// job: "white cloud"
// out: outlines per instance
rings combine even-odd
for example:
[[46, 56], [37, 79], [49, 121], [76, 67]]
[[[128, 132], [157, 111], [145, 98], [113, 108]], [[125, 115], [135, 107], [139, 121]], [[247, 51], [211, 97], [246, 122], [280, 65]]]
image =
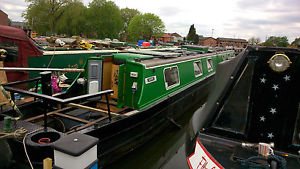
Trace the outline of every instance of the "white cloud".
[[[153, 0], [149, 1], [133, 0], [112, 0], [121, 8], [125, 8], [125, 7], [137, 9], [144, 13], [150, 12], [156, 14], [162, 19], [166, 26], [167, 32], [177, 32], [184, 36], [188, 33], [189, 28], [191, 24], [194, 24], [198, 34], [210, 37], [214, 28], [214, 37], [231, 37], [248, 39], [252, 36], [257, 36], [264, 40], [266, 36], [276, 35], [277, 36], [287, 36], [291, 42], [300, 35], [300, 0], [215, 0]], [[9, 15], [9, 17], [15, 20], [22, 21], [21, 14], [26, 8], [25, 0], [1, 0], [0, 4], [0, 8]], [[83, 0], [83, 4], [87, 5], [92, 0]]]

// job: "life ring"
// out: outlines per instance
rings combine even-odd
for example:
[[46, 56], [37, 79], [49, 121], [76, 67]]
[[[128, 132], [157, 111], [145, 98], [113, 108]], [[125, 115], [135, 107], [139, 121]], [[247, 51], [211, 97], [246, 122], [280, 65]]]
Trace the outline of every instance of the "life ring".
[[47, 144], [51, 142], [50, 138], [42, 138], [38, 140], [39, 145], [40, 144], [44, 144], [47, 143]]

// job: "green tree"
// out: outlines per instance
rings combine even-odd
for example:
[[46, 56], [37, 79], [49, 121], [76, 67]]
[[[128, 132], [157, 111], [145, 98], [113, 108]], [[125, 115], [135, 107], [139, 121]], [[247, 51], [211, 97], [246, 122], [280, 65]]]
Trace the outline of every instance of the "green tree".
[[91, 35], [96, 32], [98, 38], [118, 38], [123, 26], [123, 23], [119, 8], [115, 3], [111, 1], [101, 0], [94, 0], [89, 4], [88, 13], [88, 19], [87, 17], [88, 22], [89, 32], [93, 33], [89, 35]]
[[131, 20], [134, 16], [142, 14], [138, 11], [139, 10], [127, 8], [123, 8], [122, 10], [121, 8], [121, 14], [123, 22], [123, 29], [121, 33], [121, 37], [124, 39], [128, 38], [127, 37], [127, 32], [128, 34], [127, 29], [129, 24]]
[[129, 39], [132, 41], [136, 41], [141, 39], [144, 40], [150, 40], [152, 36], [153, 37], [157, 37], [161, 36], [164, 32], [165, 30], [165, 26], [162, 21], [157, 15], [150, 13], [146, 13], [142, 15], [137, 15], [133, 17], [129, 24], [128, 29], [127, 28]]
[[285, 36], [281, 37], [271, 36], [265, 41], [264, 46], [268, 46], [283, 47], [287, 47], [289, 45], [287, 37]]
[[290, 44], [293, 46], [300, 46], [300, 36], [299, 38], [295, 38], [295, 40]]
[[251, 45], [257, 45], [261, 42], [260, 38], [256, 37], [252, 37], [248, 40], [248, 44]]
[[26, 19], [28, 23], [33, 29], [42, 34], [45, 34], [49, 29], [51, 33], [54, 33], [56, 29], [56, 25], [58, 21], [61, 17], [63, 15], [64, 11], [63, 9], [66, 4], [72, 0], [26, 0], [27, 3], [29, 3], [26, 10], [25, 11], [22, 15]]
[[12, 22], [10, 18], [8, 18], [8, 26], [11, 26], [11, 22]]
[[194, 37], [193, 43], [196, 44], [200, 43], [199, 42], [199, 35], [197, 33]]
[[64, 8], [64, 12], [61, 18], [58, 20], [57, 25], [57, 33], [62, 34], [66, 34], [70, 36], [74, 35], [78, 35], [81, 33], [86, 33], [87, 28], [86, 13], [87, 9], [82, 2], [78, 0], [74, 0], [74, 1], [68, 3]]
[[[187, 37], [187, 41], [192, 42], [194, 42], [196, 39], [196, 34], [197, 36], [196, 31], [196, 30], [194, 26], [194, 25], [193, 23], [190, 27]], [[198, 40], [199, 42], [199, 39]]]

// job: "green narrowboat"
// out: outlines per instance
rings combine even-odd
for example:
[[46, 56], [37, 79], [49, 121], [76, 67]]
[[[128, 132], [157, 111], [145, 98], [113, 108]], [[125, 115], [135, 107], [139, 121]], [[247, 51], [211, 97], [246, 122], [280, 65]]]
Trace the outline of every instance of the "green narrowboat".
[[[142, 110], [169, 97], [176, 92], [186, 89], [192, 85], [200, 82], [214, 74], [216, 65], [217, 63], [233, 56], [233, 52], [222, 52], [210, 54], [180, 56], [179, 58], [180, 53], [151, 52], [139, 52], [142, 54], [137, 54], [135, 50], [135, 53], [121, 53], [110, 55], [106, 55], [95, 58], [88, 58], [87, 64], [85, 66], [85, 70], [91, 70], [83, 73], [83, 79], [89, 79], [96, 74], [103, 75], [96, 80], [98, 85], [96, 89], [92, 88], [96, 81], [89, 80], [86, 90], [86, 94], [94, 90], [98, 91], [112, 89], [115, 93], [110, 97], [117, 102], [117, 107], [130, 107], [138, 110]], [[92, 68], [91, 64], [96, 65], [101, 68]], [[95, 69], [98, 72], [90, 72]]]
[[[98, 155], [100, 166], [109, 164], [123, 155], [149, 140], [170, 124], [176, 124], [176, 119], [183, 115], [182, 113], [191, 106], [196, 105], [198, 101], [206, 97], [218, 63], [225, 61], [234, 56], [234, 51], [226, 51], [201, 54], [189, 53], [181, 50], [157, 51], [150, 51], [137, 50], [132, 52], [111, 54], [88, 58], [83, 65], [85, 72], [78, 75], [70, 86], [62, 92], [54, 94], [51, 89], [51, 73], [42, 72], [41, 77], [26, 81], [42, 80], [42, 94], [16, 88], [12, 86], [23, 82], [8, 83], [3, 87], [13, 95], [17, 93], [34, 97], [34, 101], [18, 106], [23, 114], [22, 120], [16, 121], [14, 129], [24, 127], [29, 133], [24, 140], [31, 160], [39, 165], [45, 157], [53, 157], [52, 144], [67, 134], [78, 132], [99, 138]], [[25, 154], [20, 152], [21, 141], [12, 138], [9, 142], [15, 158], [24, 160]], [[40, 144], [39, 139], [50, 138], [48, 143]], [[14, 110], [2, 111], [3, 114], [14, 115]], [[0, 121], [0, 129], [4, 128], [4, 121]]]

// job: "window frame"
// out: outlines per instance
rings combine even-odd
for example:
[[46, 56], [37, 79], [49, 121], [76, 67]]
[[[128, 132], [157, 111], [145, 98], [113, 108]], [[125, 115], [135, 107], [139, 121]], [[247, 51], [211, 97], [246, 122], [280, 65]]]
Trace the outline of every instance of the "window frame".
[[[194, 73], [195, 77], [198, 77], [203, 75], [203, 68], [202, 61], [200, 60], [195, 61], [193, 62], [194, 69]], [[196, 75], [195, 66], [194, 67], [195, 63], [198, 67], [199, 65], [196, 63], [198, 62], [199, 63], [200, 62], [201, 67], [199, 67], [200, 71], [201, 69], [200, 74]]]
[[[179, 69], [177, 65], [174, 66], [166, 67], [163, 69], [164, 79], [165, 86], [166, 90], [169, 90], [180, 85], [180, 78]], [[178, 78], [178, 83], [176, 83], [172, 85], [168, 86], [167, 82], [166, 81], [166, 76], [164, 75], [166, 75], [165, 71], [167, 70], [165, 69], [173, 69], [171, 68], [176, 67], [177, 68]]]
[[[214, 67], [212, 58], [208, 58], [206, 61], [207, 65], [206, 64], [207, 70], [209, 72], [210, 72], [214, 70]], [[208, 66], [209, 64], [211, 67], [210, 69]], [[211, 61], [211, 64], [208, 62]]]

